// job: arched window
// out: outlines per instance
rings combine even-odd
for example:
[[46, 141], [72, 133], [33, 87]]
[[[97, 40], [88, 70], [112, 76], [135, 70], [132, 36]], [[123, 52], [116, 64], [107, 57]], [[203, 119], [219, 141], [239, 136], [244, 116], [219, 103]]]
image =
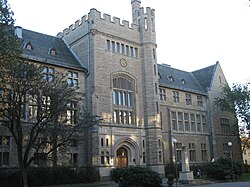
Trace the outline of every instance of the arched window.
[[117, 76], [113, 78], [113, 93], [112, 95], [114, 112], [113, 110], [113, 119], [114, 123], [121, 124], [133, 125], [135, 124], [135, 120], [134, 113], [135, 115], [134, 108], [134, 81], [131, 79], [125, 76]]
[[104, 153], [105, 152], [101, 151], [101, 164], [105, 164], [105, 160]]
[[109, 164], [110, 164], [110, 158], [108, 150], [106, 153], [106, 163]]

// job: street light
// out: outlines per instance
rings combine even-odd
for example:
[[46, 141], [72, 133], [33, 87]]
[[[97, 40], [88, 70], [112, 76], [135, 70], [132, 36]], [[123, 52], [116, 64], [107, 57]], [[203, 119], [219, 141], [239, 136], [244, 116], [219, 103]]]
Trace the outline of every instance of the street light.
[[231, 170], [232, 174], [232, 181], [235, 181], [234, 176], [234, 172], [233, 159], [232, 148], [232, 144], [233, 146], [232, 142], [228, 142], [229, 151], [230, 155], [231, 164], [231, 168], [232, 172]]
[[178, 181], [178, 171], [177, 158], [177, 152], [176, 147], [177, 139], [173, 138], [172, 141], [174, 145], [175, 160], [176, 172], [176, 187], [178, 187], [179, 186]]

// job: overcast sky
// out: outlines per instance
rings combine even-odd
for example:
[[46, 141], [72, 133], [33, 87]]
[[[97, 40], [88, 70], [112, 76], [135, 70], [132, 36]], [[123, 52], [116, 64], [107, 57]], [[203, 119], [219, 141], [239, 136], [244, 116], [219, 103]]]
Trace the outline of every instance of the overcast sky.
[[[192, 71], [212, 65], [219, 61], [230, 85], [233, 83], [244, 83], [250, 80], [250, 13], [249, 0], [142, 0], [141, 6], [154, 8], [156, 12], [157, 51], [158, 63], [168, 64], [175, 68], [187, 71]], [[54, 36], [89, 12], [91, 8], [95, 8], [102, 13], [106, 13], [124, 20], [131, 22], [132, 18], [131, 5], [131, 0], [73, 0], [69, 1], [63, 0], [7, 0], [15, 14], [16, 25], [21, 26], [26, 29]]]

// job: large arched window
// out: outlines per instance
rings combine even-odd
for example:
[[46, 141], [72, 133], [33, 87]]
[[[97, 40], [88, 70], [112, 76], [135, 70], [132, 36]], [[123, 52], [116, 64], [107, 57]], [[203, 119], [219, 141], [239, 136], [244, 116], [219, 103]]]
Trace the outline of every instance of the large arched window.
[[117, 76], [113, 78], [113, 109], [114, 107], [113, 115], [114, 123], [120, 124], [124, 124], [133, 125], [135, 124], [134, 103], [134, 81], [124, 76]]

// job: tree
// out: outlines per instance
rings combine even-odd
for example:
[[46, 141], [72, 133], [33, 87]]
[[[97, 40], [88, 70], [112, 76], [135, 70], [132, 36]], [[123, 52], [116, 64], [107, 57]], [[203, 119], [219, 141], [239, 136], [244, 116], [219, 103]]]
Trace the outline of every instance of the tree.
[[249, 87], [250, 83], [247, 83], [243, 84], [233, 84], [232, 88], [229, 87], [229, 85], [225, 85], [222, 90], [220, 97], [216, 98], [215, 103], [215, 105], [220, 107], [221, 109], [226, 111], [235, 113], [240, 121], [243, 127], [240, 128], [240, 134], [242, 137], [242, 144], [243, 149], [250, 147], [250, 144], [249, 137], [245, 135], [244, 127], [249, 130], [250, 128], [250, 92]]
[[10, 6], [7, 4], [7, 0], [0, 0], [0, 47], [0, 62], [3, 63], [7, 63], [7, 64], [15, 59], [21, 54], [21, 50], [19, 46], [19, 42], [17, 41], [15, 36], [13, 35], [14, 29], [13, 31], [14, 21], [13, 17], [14, 13], [11, 10]]
[[57, 155], [67, 147], [75, 136], [79, 136], [90, 127], [97, 123], [94, 117], [84, 111], [82, 95], [73, 88], [68, 86], [65, 76], [61, 72], [56, 72], [55, 76], [48, 80], [43, 79], [43, 68], [41, 65], [29, 62], [22, 58], [22, 51], [20, 47], [20, 42], [14, 33], [14, 26], [13, 13], [7, 4], [7, 0], [0, 0], [0, 8], [1, 12], [0, 17], [0, 79], [0, 130], [4, 133], [12, 137], [16, 146], [22, 186], [27, 187], [27, 170], [35, 160], [52, 160], [55, 165], [57, 162]]
[[220, 97], [216, 98], [215, 103], [218, 106], [223, 110], [231, 112], [236, 113], [237, 117], [245, 124], [248, 129], [250, 128], [250, 93], [249, 86], [250, 82], [245, 84], [233, 84], [232, 88], [231, 89], [228, 85], [224, 86]]

